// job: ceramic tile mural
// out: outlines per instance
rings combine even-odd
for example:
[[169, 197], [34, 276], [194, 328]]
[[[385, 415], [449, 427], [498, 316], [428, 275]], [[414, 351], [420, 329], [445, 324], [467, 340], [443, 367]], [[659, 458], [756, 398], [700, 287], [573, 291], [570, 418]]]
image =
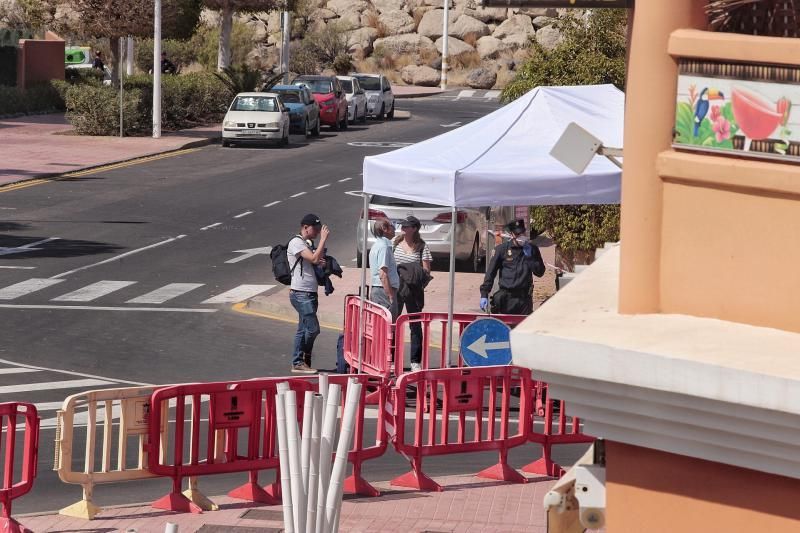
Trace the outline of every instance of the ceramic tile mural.
[[690, 61], [682, 61], [678, 84], [674, 145], [677, 148], [716, 152], [727, 152], [742, 156], [788, 160], [800, 162], [800, 116], [797, 111], [800, 100], [800, 69], [789, 67], [778, 67]]

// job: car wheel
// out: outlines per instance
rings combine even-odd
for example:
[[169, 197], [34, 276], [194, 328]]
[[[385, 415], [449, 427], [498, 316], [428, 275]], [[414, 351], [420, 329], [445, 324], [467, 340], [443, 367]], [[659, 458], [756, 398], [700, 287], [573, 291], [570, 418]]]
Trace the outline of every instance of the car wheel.
[[361, 118], [361, 122], [362, 124], [366, 124], [367, 120], [367, 108], [366, 103], [363, 110], [363, 114]]
[[309, 125], [308, 119], [305, 120], [304, 132], [304, 136], [307, 140], [310, 137], [311, 133], [311, 131]]
[[313, 131], [313, 135], [317, 138], [320, 134], [320, 121], [318, 116], [315, 127]]
[[221, 143], [222, 147], [228, 147], [230, 146], [230, 142], [226, 140], [223, 139]]
[[344, 116], [342, 129], [346, 130], [347, 128], [348, 130], [349, 122], [349, 113], [346, 111], [345, 110]]
[[393, 119], [394, 118], [395, 108], [395, 104], [396, 103], [392, 102], [392, 106], [390, 110], [387, 114], [387, 118], [389, 119]]
[[480, 255], [480, 240], [478, 235], [476, 235], [469, 257], [461, 262], [462, 270], [476, 273], [481, 271], [481, 265], [482, 261]]
[[289, 145], [290, 138], [289, 137], [289, 129], [287, 126], [284, 137], [282, 139], [281, 145], [285, 147]]
[[383, 120], [385, 116], [385, 104], [382, 104], [379, 112], [377, 116], [377, 117], [379, 120]]
[[335, 131], [340, 131], [341, 129], [341, 121], [338, 120], [338, 116], [332, 125], [332, 129]]

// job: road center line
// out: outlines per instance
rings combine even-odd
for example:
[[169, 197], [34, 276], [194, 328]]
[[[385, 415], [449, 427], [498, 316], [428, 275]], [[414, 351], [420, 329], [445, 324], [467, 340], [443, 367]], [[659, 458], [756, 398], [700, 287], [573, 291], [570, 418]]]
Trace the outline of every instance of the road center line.
[[307, 194], [305, 193], [307, 192], [303, 191], [290, 196], [290, 198], [295, 198]]
[[0, 265], [0, 269], [34, 269], [37, 267], [23, 266], [6, 266]]
[[217, 222], [209, 225], [199, 229], [202, 231], [204, 231], [221, 225], [222, 224], [221, 222]]
[[326, 184], [316, 187], [315, 188], [315, 189], [320, 190], [326, 188], [330, 186], [330, 184]]
[[64, 277], [72, 274], [81, 271], [115, 261], [135, 254], [144, 251], [166, 244], [170, 243], [185, 237], [187, 235], [180, 235], [137, 249], [132, 250], [96, 263], [77, 268], [51, 277], [50, 279], [54, 279]]
[[348, 178], [339, 179], [338, 182], [341, 183], [349, 181], [353, 178], [349, 177], [346, 177]]
[[253, 211], [247, 211], [233, 217], [235, 219], [237, 219], [242, 218], [251, 214], [253, 214]]
[[271, 207], [280, 203], [282, 202], [279, 199], [278, 201], [274, 201], [270, 203], [263, 206], [264, 207]]
[[213, 313], [219, 311], [216, 309], [209, 309], [203, 308], [199, 309], [185, 308], [162, 308], [140, 307], [119, 307], [97, 306], [69, 305], [30, 305], [0, 304], [0, 308], [17, 309], [36, 309], [59, 310], [79, 310], [102, 311], [128, 311], [151, 312], [171, 312], [194, 313]]

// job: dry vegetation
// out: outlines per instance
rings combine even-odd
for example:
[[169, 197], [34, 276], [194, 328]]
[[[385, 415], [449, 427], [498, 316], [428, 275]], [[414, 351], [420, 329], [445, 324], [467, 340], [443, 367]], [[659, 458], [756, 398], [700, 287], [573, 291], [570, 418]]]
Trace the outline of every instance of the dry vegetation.
[[384, 23], [380, 19], [379, 13], [375, 10], [371, 10], [366, 13], [366, 26], [374, 28], [377, 32], [377, 38], [381, 38], [385, 37], [389, 35], [388, 29]]

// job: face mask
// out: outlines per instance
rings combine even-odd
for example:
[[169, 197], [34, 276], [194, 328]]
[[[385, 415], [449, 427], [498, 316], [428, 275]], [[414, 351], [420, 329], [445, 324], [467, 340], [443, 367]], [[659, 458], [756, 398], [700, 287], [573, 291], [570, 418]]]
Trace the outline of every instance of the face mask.
[[529, 242], [530, 240], [528, 237], [523, 234], [518, 236], [514, 236], [513, 240], [520, 246], [523, 246]]

